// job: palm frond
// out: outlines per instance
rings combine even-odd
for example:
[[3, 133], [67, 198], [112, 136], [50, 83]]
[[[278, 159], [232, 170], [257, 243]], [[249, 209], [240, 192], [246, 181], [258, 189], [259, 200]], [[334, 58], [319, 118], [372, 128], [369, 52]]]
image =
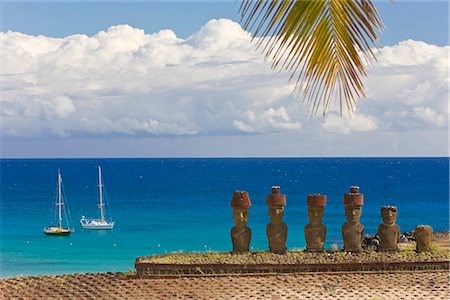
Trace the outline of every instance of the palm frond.
[[371, 48], [378, 46], [378, 39], [377, 32], [383, 30], [384, 26], [377, 10], [371, 0], [243, 0], [239, 9], [241, 16], [241, 23], [244, 29], [253, 32], [253, 38], [258, 37], [257, 46], [262, 48], [267, 59], [271, 60], [273, 69], [285, 69], [292, 72], [291, 79], [297, 77], [296, 86], [299, 91], [303, 91], [310, 113], [316, 114], [321, 106], [323, 115], [325, 115], [333, 103], [338, 102], [341, 115], [344, 106], [349, 113], [354, 112], [357, 100], [365, 96], [363, 83], [361, 77], [367, 76], [363, 62], [363, 58], [369, 61], [376, 58]]

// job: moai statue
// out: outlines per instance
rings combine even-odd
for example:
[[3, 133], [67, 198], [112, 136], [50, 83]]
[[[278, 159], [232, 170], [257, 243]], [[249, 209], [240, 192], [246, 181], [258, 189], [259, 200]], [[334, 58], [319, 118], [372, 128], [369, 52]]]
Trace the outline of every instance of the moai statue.
[[287, 225], [282, 222], [282, 219], [284, 215], [284, 207], [286, 204], [286, 196], [280, 193], [280, 186], [272, 186], [272, 194], [267, 195], [266, 199], [266, 203], [269, 207], [268, 209], [268, 213], [270, 217], [270, 223], [266, 227], [266, 231], [269, 243], [269, 248], [272, 253], [282, 254], [286, 253], [287, 226]]
[[381, 213], [383, 224], [378, 225], [378, 236], [380, 241], [380, 245], [379, 250], [384, 251], [398, 251], [398, 244], [400, 237], [400, 227], [396, 224], [395, 224], [398, 213], [397, 207], [393, 206], [383, 206], [381, 209]]
[[431, 251], [432, 247], [433, 234], [433, 230], [431, 226], [427, 225], [418, 225], [414, 231], [414, 236], [416, 240], [416, 251], [420, 253], [421, 252]]
[[306, 242], [306, 251], [313, 252], [318, 252], [323, 251], [325, 238], [326, 234], [326, 226], [322, 224], [322, 220], [324, 215], [324, 206], [326, 206], [326, 202], [327, 198], [326, 195], [317, 194], [307, 195], [308, 217], [310, 223], [305, 226], [304, 231]]
[[231, 236], [233, 247], [233, 252], [238, 253], [245, 252], [249, 251], [249, 247], [251, 239], [252, 233], [250, 228], [246, 226], [248, 221], [249, 215], [248, 211], [251, 206], [250, 198], [247, 192], [243, 191], [234, 191], [231, 202], [231, 206], [233, 210], [233, 215], [235, 226], [231, 230]]
[[364, 203], [364, 198], [363, 194], [359, 193], [359, 187], [355, 186], [351, 186], [349, 194], [344, 194], [344, 198], [345, 214], [347, 221], [342, 227], [342, 233], [344, 244], [344, 251], [347, 251], [357, 253], [362, 252], [362, 240], [364, 232], [364, 226], [360, 222], [362, 211], [362, 207]]

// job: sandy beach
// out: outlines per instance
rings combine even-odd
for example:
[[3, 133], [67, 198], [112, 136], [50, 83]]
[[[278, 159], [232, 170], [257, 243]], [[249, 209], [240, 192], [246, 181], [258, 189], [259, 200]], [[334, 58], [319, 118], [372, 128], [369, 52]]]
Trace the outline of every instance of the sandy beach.
[[0, 283], [1, 299], [8, 299], [268, 299], [272, 300], [291, 299], [405, 299], [447, 299], [450, 295], [448, 271], [429, 271], [427, 272], [363, 272], [341, 273], [312, 273], [252, 275], [200, 276], [142, 279], [138, 279], [119, 273], [93, 274], [81, 274], [57, 276], [26, 277], [9, 279], [2, 279]]

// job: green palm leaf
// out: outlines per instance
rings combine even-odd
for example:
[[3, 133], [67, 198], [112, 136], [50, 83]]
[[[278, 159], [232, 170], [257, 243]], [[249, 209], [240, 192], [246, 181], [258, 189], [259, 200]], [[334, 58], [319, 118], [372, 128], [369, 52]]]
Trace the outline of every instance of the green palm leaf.
[[354, 112], [357, 99], [365, 97], [364, 88], [361, 77], [367, 76], [363, 62], [363, 58], [369, 61], [375, 58], [372, 47], [378, 45], [377, 31], [383, 30], [383, 23], [371, 0], [243, 0], [239, 10], [242, 17], [241, 23], [246, 30], [252, 31], [254, 37], [261, 36], [257, 43], [258, 47], [262, 47], [267, 59], [272, 60], [272, 67], [292, 71], [291, 79], [297, 77], [296, 86], [299, 91], [303, 90], [308, 108], [311, 114], [316, 114], [321, 106], [324, 116], [332, 103], [338, 103], [341, 114], [344, 106], [349, 113]]

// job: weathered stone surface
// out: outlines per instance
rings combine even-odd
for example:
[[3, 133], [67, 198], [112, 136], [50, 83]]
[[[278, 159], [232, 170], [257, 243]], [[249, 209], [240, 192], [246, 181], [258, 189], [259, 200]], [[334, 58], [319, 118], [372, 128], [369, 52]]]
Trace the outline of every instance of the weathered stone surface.
[[310, 223], [305, 226], [304, 231], [306, 242], [306, 251], [314, 252], [323, 251], [324, 247], [324, 243], [326, 235], [326, 226], [322, 224], [323, 214], [324, 216], [324, 207], [326, 204], [326, 195], [315, 194], [311, 195], [308, 195], [307, 199], [308, 211], [308, 216]]
[[379, 250], [384, 251], [398, 251], [398, 245], [400, 238], [400, 227], [396, 224], [395, 224], [398, 213], [397, 207], [391, 206], [385, 206], [381, 208], [381, 213], [383, 224], [378, 225], [378, 236], [380, 243]]
[[356, 205], [360, 206], [364, 205], [364, 195], [360, 193], [359, 192], [359, 187], [357, 186], [351, 186], [350, 188], [350, 192], [346, 194], [344, 194], [344, 205], [347, 206], [356, 206]]
[[433, 230], [431, 226], [427, 225], [420, 225], [415, 228], [414, 232], [414, 236], [416, 241], [416, 251], [418, 252], [422, 252], [431, 251], [432, 247]]
[[272, 188], [272, 193], [266, 197], [266, 202], [269, 207], [268, 212], [270, 219], [270, 223], [266, 227], [266, 232], [268, 239], [270, 252], [275, 253], [282, 254], [286, 253], [287, 226], [287, 225], [283, 223], [284, 209], [284, 205], [286, 205], [286, 196], [280, 193], [280, 189], [277, 185]]
[[285, 206], [286, 204], [286, 195], [282, 194], [281, 194], [279, 186], [273, 186], [272, 189], [272, 193], [266, 196], [266, 204], [269, 206]]
[[327, 201], [327, 197], [326, 195], [318, 194], [311, 194], [307, 196], [307, 206], [310, 207], [322, 207], [326, 206]]
[[254, 300], [281, 299], [285, 300], [302, 299], [319, 299], [323, 300], [352, 299], [448, 299], [448, 271], [433, 271], [431, 272], [394, 272], [306, 273], [214, 276], [181, 276], [157, 277], [145, 279], [125, 278], [120, 274], [99, 274], [91, 275], [83, 274], [55, 276], [23, 277], [0, 279], [0, 299], [185, 299], [208, 300], [250, 299]]
[[344, 250], [357, 253], [362, 252], [362, 240], [364, 233], [364, 226], [360, 222], [362, 211], [362, 206], [364, 202], [363, 194], [359, 194], [359, 187], [352, 186], [349, 193], [344, 195], [345, 215], [348, 221], [342, 225], [342, 233], [344, 244]]
[[247, 192], [241, 191], [235, 191], [232, 198], [231, 205], [233, 209], [233, 217], [235, 225], [231, 230], [231, 236], [233, 248], [233, 252], [240, 253], [249, 251], [249, 247], [251, 239], [252, 232], [250, 228], [246, 226], [249, 216], [249, 212], [248, 210], [251, 206], [251, 202]]
[[235, 209], [249, 209], [251, 206], [251, 202], [249, 197], [248, 192], [244, 191], [235, 191], [233, 194], [231, 202], [231, 207]]

